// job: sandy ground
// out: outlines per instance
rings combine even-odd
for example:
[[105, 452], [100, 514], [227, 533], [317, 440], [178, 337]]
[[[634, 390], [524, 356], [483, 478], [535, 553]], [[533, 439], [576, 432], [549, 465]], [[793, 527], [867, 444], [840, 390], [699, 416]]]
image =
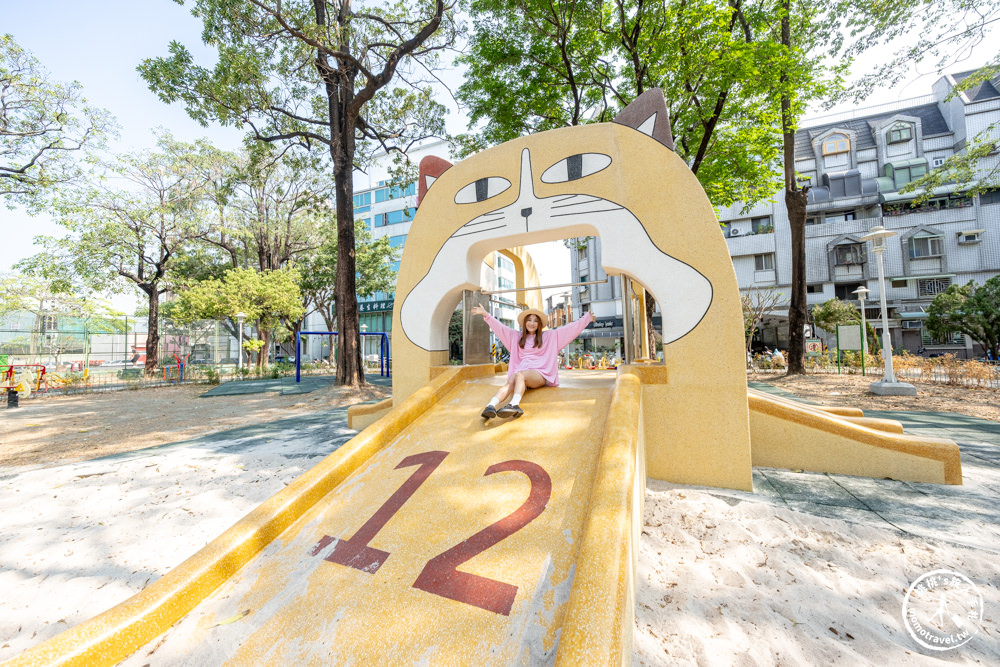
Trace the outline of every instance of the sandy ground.
[[[357, 395], [333, 387], [297, 397], [269, 394], [198, 398], [204, 385], [25, 401], [18, 410], [0, 410], [0, 662], [128, 598], [171, 569], [313, 465], [352, 432], [315, 423], [287, 433], [283, 426], [230, 447], [187, 445], [89, 462], [92, 457], [191, 438], [197, 435], [332, 408], [381, 396], [382, 387]], [[1000, 664], [1000, 575], [996, 565], [999, 554], [836, 519], [819, 517], [762, 502], [721, 497], [711, 490], [649, 482], [638, 568], [634, 665], [773, 665]], [[901, 602], [909, 585], [920, 575], [937, 568], [956, 569], [978, 584], [986, 612], [980, 633], [962, 648], [941, 653], [920, 648], [906, 632], [901, 616]], [[826, 375], [787, 379], [771, 376], [765, 379], [804, 398], [871, 409], [955, 412], [1000, 421], [1000, 391], [923, 385], [916, 399], [867, 395], [868, 377]]]
[[881, 377], [841, 374], [817, 374], [789, 376], [762, 373], [751, 376], [747, 380], [766, 382], [802, 398], [832, 406], [842, 406], [857, 407], [866, 410], [950, 412], [1000, 422], [1000, 390], [980, 387], [965, 387], [931, 383], [916, 383], [917, 396], [878, 396], [868, 392], [869, 384]]
[[351, 391], [332, 386], [308, 394], [281, 395], [276, 392], [243, 395], [200, 397], [211, 388], [206, 385], [182, 385], [125, 391], [34, 398], [22, 401], [17, 409], [0, 408], [0, 467], [34, 465], [89, 459], [187, 439], [199, 435], [225, 430], [252, 423], [258, 424], [385, 397], [390, 393], [388, 388], [372, 385], [361, 391]]

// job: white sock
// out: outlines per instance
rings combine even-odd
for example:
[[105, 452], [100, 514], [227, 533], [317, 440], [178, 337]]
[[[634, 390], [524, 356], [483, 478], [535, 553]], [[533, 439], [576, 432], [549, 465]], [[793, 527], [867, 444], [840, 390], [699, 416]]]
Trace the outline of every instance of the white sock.
[[515, 406], [519, 405], [519, 402], [523, 395], [515, 393], [512, 398], [510, 402], [510, 405]]
[[497, 398], [495, 397], [493, 398], [492, 398], [488, 404], [488, 407], [492, 407], [495, 408], [498, 402]]

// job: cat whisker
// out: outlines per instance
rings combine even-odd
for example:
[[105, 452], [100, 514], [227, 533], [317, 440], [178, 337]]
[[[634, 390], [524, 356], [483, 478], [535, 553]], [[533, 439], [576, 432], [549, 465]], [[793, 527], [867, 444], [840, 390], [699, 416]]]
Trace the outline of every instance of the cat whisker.
[[453, 238], [475, 234], [483, 233], [500, 229], [504, 229], [507, 225], [503, 224], [495, 227], [487, 228], [483, 228], [470, 230], [464, 233], [456, 233], [452, 235], [452, 239]]
[[550, 217], [562, 217], [577, 216], [596, 213], [615, 212], [624, 210], [622, 206], [617, 206], [613, 208], [611, 208], [580, 210], [562, 213], [554, 213], [550, 214]]
[[473, 222], [466, 223], [462, 228], [470, 227], [483, 224], [501, 222], [505, 219], [501, 215], [501, 217], [487, 219], [483, 219]]

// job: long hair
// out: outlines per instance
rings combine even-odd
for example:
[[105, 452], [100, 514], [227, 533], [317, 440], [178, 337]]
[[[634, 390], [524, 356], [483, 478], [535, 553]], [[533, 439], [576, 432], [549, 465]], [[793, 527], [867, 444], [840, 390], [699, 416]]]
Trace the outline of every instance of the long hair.
[[[525, 318], [525, 322], [527, 321], [527, 317], [535, 317], [539, 320], [538, 324], [539, 324], [538, 328], [534, 336], [534, 348], [542, 348], [542, 324], [539, 318], [534, 315], [529, 315]], [[519, 343], [519, 347], [523, 349], [525, 346], [526, 339], [529, 334], [524, 327], [521, 332]]]

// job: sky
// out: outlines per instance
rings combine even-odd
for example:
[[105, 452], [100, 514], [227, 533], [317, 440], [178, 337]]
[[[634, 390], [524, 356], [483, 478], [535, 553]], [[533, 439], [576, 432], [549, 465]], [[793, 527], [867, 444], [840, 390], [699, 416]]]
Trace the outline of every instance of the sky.
[[[154, 131], [159, 127], [167, 128], [178, 140], [191, 141], [205, 136], [222, 149], [239, 147], [243, 133], [232, 128], [202, 127], [188, 117], [180, 104], [165, 105], [149, 90], [135, 69], [142, 59], [166, 55], [169, 42], [176, 39], [189, 48], [199, 64], [210, 65], [214, 60], [214, 53], [200, 43], [201, 22], [190, 14], [190, 9], [171, 0], [104, 0], [95, 3], [64, 0], [0, 0], [0, 32], [9, 33], [39, 60], [55, 81], [79, 81], [90, 104], [105, 108], [117, 117], [122, 137], [113, 146], [122, 152], [152, 148], [155, 144]], [[62, 229], [46, 216], [30, 217], [25, 213], [0, 207], [0, 272], [9, 271], [14, 263], [37, 252], [31, 241], [35, 235], [61, 235]], [[894, 90], [881, 90], [863, 104], [867, 106], [928, 94], [932, 83], [939, 77], [926, 65], [916, 67], [904, 85]], [[559, 242], [532, 248], [544, 284], [569, 281], [568, 253]], [[983, 63], [994, 50], [981, 49], [953, 70], [970, 69]], [[440, 100], [451, 107], [449, 130], [460, 131], [463, 119], [449, 99]], [[116, 306], [131, 312], [133, 300], [131, 296], [113, 299]]]

